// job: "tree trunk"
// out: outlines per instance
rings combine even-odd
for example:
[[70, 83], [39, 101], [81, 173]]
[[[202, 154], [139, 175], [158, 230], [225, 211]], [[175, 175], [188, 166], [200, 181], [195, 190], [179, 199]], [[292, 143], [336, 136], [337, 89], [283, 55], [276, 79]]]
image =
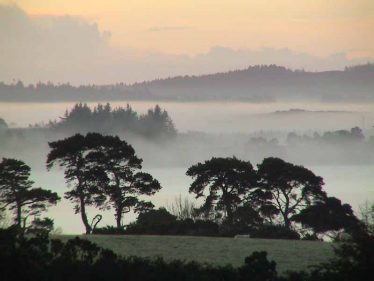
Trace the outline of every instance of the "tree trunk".
[[231, 208], [231, 205], [230, 207], [228, 206], [226, 207], [227, 219], [228, 222], [231, 226], [233, 223], [233, 212]]
[[17, 227], [18, 225], [21, 229], [22, 227], [22, 206], [21, 208], [20, 204], [17, 203]]
[[118, 229], [122, 228], [122, 209], [120, 208], [119, 207], [116, 211], [116, 221], [117, 227]]
[[222, 197], [224, 206], [225, 206], [226, 215], [226, 219], [229, 224], [232, 225], [233, 223], [233, 212], [232, 207], [233, 209], [232, 202], [228, 199], [229, 195], [226, 188], [223, 188], [222, 190], [223, 192]]
[[285, 227], [290, 230], [291, 228], [291, 222], [287, 215], [285, 213], [283, 216]]
[[90, 224], [89, 224], [85, 208], [85, 204], [84, 199], [83, 197], [80, 197], [80, 208], [81, 218], [86, 230], [86, 234], [90, 234], [92, 230]]

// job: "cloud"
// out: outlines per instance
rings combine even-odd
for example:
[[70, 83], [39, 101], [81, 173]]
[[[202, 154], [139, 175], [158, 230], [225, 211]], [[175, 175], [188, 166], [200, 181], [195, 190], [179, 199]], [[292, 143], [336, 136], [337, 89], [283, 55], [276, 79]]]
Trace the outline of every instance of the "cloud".
[[78, 17], [64, 16], [58, 17], [54, 16], [32, 17], [29, 16], [16, 6], [0, 6], [0, 61], [2, 62], [0, 68], [0, 77], [31, 80], [36, 80], [48, 77], [55, 79], [59, 77], [63, 80], [70, 78], [68, 73], [75, 69], [83, 71], [96, 60], [110, 52], [109, 44], [110, 34], [107, 32], [100, 32], [96, 24], [90, 24]]
[[[256, 64], [277, 64], [296, 69], [315, 70], [323, 70], [340, 69], [348, 65], [368, 62], [369, 58], [349, 59], [345, 53], [336, 54], [325, 57], [317, 57], [287, 49], [262, 48], [258, 50], [240, 49], [234, 49], [217, 46], [212, 48], [209, 52], [193, 56], [183, 55], [170, 55], [151, 52], [139, 54], [136, 50], [124, 49], [116, 49], [110, 46], [110, 33], [100, 31], [97, 25], [88, 22], [83, 18], [67, 16], [29, 16], [17, 6], [0, 6], [0, 81], [8, 82], [19, 79], [27, 83], [34, 83], [39, 81], [68, 82], [75, 84], [85, 84], [89, 83], [102, 84], [121, 82], [129, 83], [134, 82], [180, 75], [197, 75], [244, 68]], [[182, 26], [150, 27], [149, 32], [161, 32], [182, 30], [192, 27]]]

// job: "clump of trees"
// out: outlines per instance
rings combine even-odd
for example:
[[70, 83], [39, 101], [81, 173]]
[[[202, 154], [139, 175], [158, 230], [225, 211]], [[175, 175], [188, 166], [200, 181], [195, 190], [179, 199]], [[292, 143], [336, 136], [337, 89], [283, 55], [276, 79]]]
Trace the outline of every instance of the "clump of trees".
[[98, 133], [89, 133], [85, 135], [76, 134], [68, 138], [49, 143], [51, 150], [47, 158], [47, 168], [51, 169], [55, 164], [64, 168], [65, 180], [72, 189], [65, 193], [65, 198], [71, 200], [75, 205], [75, 212], [80, 214], [87, 234], [91, 233], [95, 227], [94, 220], [90, 223], [86, 210], [86, 206], [94, 206], [100, 209], [114, 208], [117, 228], [122, 228], [122, 223], [123, 215], [132, 210], [136, 213], [140, 213], [153, 208], [153, 204], [151, 202], [140, 200], [138, 196], [143, 195], [152, 195], [156, 192], [161, 189], [159, 182], [147, 173], [141, 172], [142, 164], [142, 160], [136, 156], [135, 151], [131, 145], [118, 137], [110, 136], [104, 136]]
[[86, 132], [111, 133], [128, 132], [149, 138], [160, 137], [174, 137], [177, 132], [175, 127], [167, 111], [163, 109], [158, 105], [148, 110], [146, 114], [138, 114], [129, 104], [125, 107], [112, 108], [108, 102], [106, 105], [99, 104], [92, 109], [85, 103], [77, 103], [69, 112], [67, 109], [61, 120], [54, 122], [50, 122], [49, 126], [54, 130], [71, 133]]
[[[55, 166], [63, 168], [66, 182], [70, 189], [63, 196], [74, 203], [75, 214], [79, 214], [87, 234], [100, 232], [199, 235], [208, 235], [233, 236], [237, 234], [250, 234], [254, 237], [283, 238], [299, 239], [301, 237], [320, 238], [324, 235], [335, 236], [342, 231], [351, 232], [359, 225], [350, 205], [341, 203], [337, 198], [329, 197], [323, 189], [324, 180], [305, 167], [293, 164], [276, 157], [268, 157], [255, 167], [248, 161], [241, 160], [235, 157], [214, 157], [209, 160], [191, 166], [185, 173], [193, 179], [188, 191], [203, 203], [198, 206], [193, 202], [177, 199], [169, 210], [163, 209], [154, 210], [154, 204], [144, 198], [153, 195], [161, 189], [160, 183], [149, 174], [142, 171], [142, 160], [137, 156], [133, 147], [120, 137], [96, 133], [87, 133], [86, 135], [76, 134], [70, 137], [49, 143], [50, 149], [46, 163], [48, 171]], [[57, 194], [39, 188], [31, 188], [33, 182], [29, 180], [30, 168], [21, 161], [9, 159], [2, 159], [0, 186], [3, 193], [1, 198], [3, 205], [15, 211], [17, 225], [25, 227], [24, 217], [39, 215], [49, 205], [55, 204], [59, 199]], [[114, 210], [115, 226], [95, 231], [96, 227], [102, 218], [101, 214], [94, 214], [90, 219], [87, 209], [89, 205], [101, 210]], [[124, 216], [130, 212], [139, 214], [138, 221], [126, 227], [123, 222]], [[37, 228], [47, 228], [49, 221], [36, 219], [30, 224]], [[164, 220], [163, 226], [157, 225], [157, 219], [149, 219], [148, 216], [158, 216]], [[13, 181], [19, 182], [14, 186]]]
[[[154, 209], [140, 214], [135, 222], [129, 224], [123, 232], [123, 234], [138, 234], [161, 235], [177, 235], [200, 236], [222, 236], [219, 225], [217, 222], [210, 220], [198, 218], [193, 219], [191, 218], [179, 218], [162, 207], [158, 209]], [[111, 234], [113, 229], [108, 227], [96, 231], [100, 234]]]
[[303, 135], [299, 135], [293, 132], [289, 133], [287, 136], [287, 143], [292, 145], [306, 143], [330, 144], [334, 145], [338, 144], [343, 145], [363, 142], [365, 139], [362, 129], [358, 127], [354, 127], [349, 130], [344, 130], [328, 131], [321, 134], [316, 132], [311, 136]]
[[[316, 175], [305, 167], [289, 163], [279, 158], [270, 157], [265, 159], [254, 169], [250, 162], [243, 161], [233, 157], [227, 158], [213, 158], [203, 163], [199, 163], [189, 168], [186, 174], [194, 178], [189, 190], [198, 198], [203, 198], [205, 203], [197, 210], [225, 227], [229, 235], [245, 232], [258, 236], [268, 237], [271, 233], [278, 233], [280, 238], [291, 237], [296, 238], [307, 233], [309, 237], [315, 237], [319, 234], [338, 232], [343, 230], [350, 232], [358, 226], [358, 220], [354, 215], [350, 206], [333, 197], [328, 197], [323, 188], [324, 183], [322, 178]], [[324, 216], [323, 220], [318, 218]]]
[[[16, 226], [23, 231], [34, 229], [47, 229], [52, 230], [53, 226], [53, 220], [46, 218], [40, 220], [40, 214], [50, 206], [55, 205], [60, 199], [57, 193], [41, 188], [37, 188], [33, 187], [34, 183], [30, 178], [30, 167], [23, 162], [24, 161], [4, 157], [0, 163], [0, 207], [2, 211], [14, 212], [14, 217], [13, 221]], [[33, 219], [30, 224], [28, 221], [31, 218]]]
[[213, 157], [212, 159], [193, 165], [185, 173], [193, 179], [189, 191], [198, 199], [203, 201], [202, 205], [198, 207], [187, 199], [176, 198], [172, 205], [165, 209], [152, 210], [139, 215], [138, 220], [127, 227], [124, 233], [141, 234], [195, 235], [218, 236], [233, 236], [237, 234], [249, 234], [253, 237], [268, 238], [299, 239], [322, 239], [323, 236], [336, 237], [342, 232], [353, 233], [361, 224], [354, 214], [350, 205], [341, 203], [337, 198], [329, 197], [323, 189], [324, 180], [305, 167], [287, 162], [281, 159], [272, 157], [266, 158], [254, 169], [250, 162], [237, 159], [236, 157], [218, 158]]
[[[255, 187], [256, 179], [256, 175], [251, 164], [233, 157], [234, 158], [213, 158], [210, 160], [192, 166], [187, 170], [186, 174], [194, 179], [188, 191], [195, 194], [196, 198], [205, 197], [205, 201], [200, 211], [210, 217], [211, 214], [222, 217], [230, 224], [232, 224], [234, 219], [234, 213], [243, 200], [243, 196]], [[209, 193], [205, 196], [204, 191], [208, 189]]]
[[7, 129], [8, 127], [8, 126], [4, 119], [2, 118], [0, 118], [0, 131], [3, 130]]

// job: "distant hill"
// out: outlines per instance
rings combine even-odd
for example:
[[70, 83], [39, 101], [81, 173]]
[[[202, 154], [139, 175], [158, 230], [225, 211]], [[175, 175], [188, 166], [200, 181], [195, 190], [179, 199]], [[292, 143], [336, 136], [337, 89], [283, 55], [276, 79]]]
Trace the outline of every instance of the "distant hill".
[[303, 101], [360, 102], [374, 102], [374, 64], [365, 64], [346, 68], [342, 71], [307, 72], [300, 70], [291, 70], [277, 65], [252, 66], [247, 69], [199, 76], [180, 76], [166, 79], [162, 79], [128, 85], [121, 83], [101, 86], [93, 85], [75, 87], [68, 84], [56, 85], [50, 83], [46, 84], [41, 83], [27, 86], [20, 82], [8, 85], [0, 82], [0, 101], [14, 101], [18, 102], [35, 101], [46, 101], [50, 102], [57, 101], [100, 101], [123, 100], [153, 100], [158, 101], [162, 100], [183, 101], [247, 101], [256, 102], [279, 101]]
[[286, 115], [305, 114], [351, 114], [354, 112], [350, 111], [332, 110], [308, 110], [296, 108], [291, 108], [293, 109], [285, 110], [280, 110], [269, 113], [267, 114], [274, 115]]

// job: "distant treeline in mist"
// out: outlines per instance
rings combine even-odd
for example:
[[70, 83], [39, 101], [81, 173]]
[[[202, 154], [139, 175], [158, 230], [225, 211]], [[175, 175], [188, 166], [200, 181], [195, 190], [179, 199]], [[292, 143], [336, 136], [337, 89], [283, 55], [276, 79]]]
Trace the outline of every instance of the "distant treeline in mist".
[[92, 131], [104, 133], [105, 132], [119, 132], [123, 133], [128, 132], [146, 137], [152, 137], [163, 136], [170, 137], [175, 136], [177, 132], [171, 119], [166, 110], [161, 109], [158, 105], [148, 110], [146, 114], [138, 114], [129, 104], [125, 107], [112, 108], [108, 102], [106, 105], [99, 104], [92, 109], [86, 104], [82, 103], [78, 103], [69, 111], [67, 109], [64, 115], [59, 121], [51, 121], [47, 127], [54, 131], [58, 131], [67, 133], [82, 132], [88, 132]]
[[298, 133], [287, 131], [282, 132], [262, 131], [251, 133], [229, 134], [218, 134], [199, 132], [178, 132], [167, 111], [157, 105], [142, 115], [133, 110], [131, 106], [112, 108], [110, 104], [99, 104], [94, 107], [90, 107], [84, 103], [77, 103], [58, 119], [45, 124], [30, 125], [26, 128], [9, 128], [6, 121], [0, 118], [0, 152], [4, 155], [16, 155], [25, 159], [26, 155], [30, 155], [28, 159], [33, 159], [32, 153], [37, 154], [49, 141], [76, 133], [95, 132], [105, 134], [117, 134], [128, 139], [132, 145], [144, 153], [142, 156], [149, 165], [154, 166], [183, 167], [189, 164], [214, 155], [226, 156], [239, 155], [257, 162], [268, 155], [272, 155], [300, 163], [307, 164], [367, 164], [374, 163], [374, 156], [370, 153], [374, 148], [374, 137], [370, 136], [370, 131], [363, 132], [359, 127], [322, 132]]
[[260, 102], [313, 100], [318, 101], [354, 101], [359, 102], [374, 101], [373, 91], [374, 87], [374, 64], [365, 64], [346, 68], [342, 71], [311, 72], [302, 70], [291, 70], [281, 66], [273, 65], [265, 65], [251, 66], [246, 69], [199, 76], [181, 76], [138, 83], [130, 84], [119, 83], [110, 85], [95, 85], [73, 86], [69, 84], [38, 83], [34, 85], [25, 85], [20, 81], [10, 84], [0, 83], [0, 101], [24, 102], [39, 101], [53, 102], [62, 101], [147, 100], [203, 101], [216, 100], [228, 100]]

